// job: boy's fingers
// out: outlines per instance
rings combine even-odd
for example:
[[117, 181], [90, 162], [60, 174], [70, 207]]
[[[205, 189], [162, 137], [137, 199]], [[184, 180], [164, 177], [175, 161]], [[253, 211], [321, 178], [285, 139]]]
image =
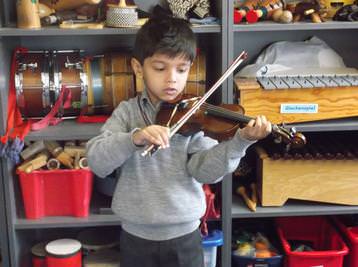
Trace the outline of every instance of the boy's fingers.
[[147, 130], [149, 141], [157, 145], [159, 145], [163, 147], [164, 148], [169, 146], [169, 132], [167, 128], [166, 127], [158, 126], [154, 126], [147, 129]]
[[161, 142], [161, 146], [164, 148], [168, 147], [169, 145], [169, 134], [167, 128], [163, 127], [158, 129], [158, 135], [160, 138]]
[[255, 127], [260, 128], [262, 125], [261, 115], [260, 117], [259, 115], [256, 119], [255, 123]]
[[251, 127], [253, 127], [255, 123], [255, 120], [253, 119], [251, 119], [247, 125]]
[[266, 125], [267, 124], [267, 120], [265, 116], [261, 116], [262, 125]]

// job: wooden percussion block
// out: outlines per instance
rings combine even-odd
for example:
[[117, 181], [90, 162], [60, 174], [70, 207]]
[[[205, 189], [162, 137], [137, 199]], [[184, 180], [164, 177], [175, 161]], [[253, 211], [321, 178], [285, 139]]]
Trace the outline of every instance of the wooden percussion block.
[[121, 53], [117, 52], [119, 53], [107, 53], [104, 60], [105, 62], [105, 75], [111, 75], [119, 73], [133, 73], [131, 66], [131, 57], [130, 53]]
[[132, 74], [120, 73], [122, 74], [114, 74], [110, 76], [106, 76], [105, 79], [105, 84], [106, 92], [110, 92], [111, 96], [110, 97], [113, 103], [113, 108], [117, 107], [118, 104], [122, 101], [127, 100], [133, 97], [135, 92], [134, 78]]
[[[272, 123], [288, 123], [314, 121], [328, 119], [335, 119], [356, 116], [358, 116], [358, 86], [345, 87], [313, 88], [287, 89], [282, 89], [266, 90], [262, 89], [259, 83], [254, 79], [236, 79], [235, 82], [240, 94], [240, 104], [245, 108], [245, 115], [254, 117], [261, 114], [266, 116]], [[280, 108], [285, 105], [289, 107], [299, 106], [303, 111], [297, 110], [291, 113]]]
[[201, 96], [205, 94], [205, 91], [206, 87], [205, 82], [203, 83], [194, 82], [188, 81], [185, 87], [185, 93], [187, 94], [191, 94]]
[[258, 190], [261, 200], [262, 206], [282, 206], [289, 199], [304, 200], [349, 205], [358, 205], [358, 159], [331, 160], [323, 159], [313, 159], [309, 160], [303, 159], [280, 159], [274, 160], [269, 157], [265, 150], [259, 147], [257, 148], [258, 160], [257, 172], [258, 186]]
[[191, 65], [190, 71], [188, 77], [188, 81], [205, 81], [206, 79], [206, 59], [205, 54], [201, 53], [199, 53], [193, 62], [192, 67]]

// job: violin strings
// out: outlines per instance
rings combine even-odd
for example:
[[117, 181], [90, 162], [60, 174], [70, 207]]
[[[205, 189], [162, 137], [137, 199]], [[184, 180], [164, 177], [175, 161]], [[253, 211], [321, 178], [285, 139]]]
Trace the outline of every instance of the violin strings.
[[208, 109], [224, 115], [226, 115], [239, 118], [242, 119], [253, 119], [249, 117], [239, 113], [232, 110], [228, 109], [218, 106], [212, 105], [204, 102], [203, 107], [207, 107]]
[[247, 56], [247, 54], [244, 50], [234, 61], [230, 66], [218, 80], [211, 88], [200, 100], [196, 102], [193, 106], [170, 130], [170, 137], [172, 137], [189, 118], [197, 111], [200, 107], [223, 82], [242, 62]]
[[226, 109], [222, 107], [213, 105], [206, 103], [205, 104], [204, 102], [203, 107], [207, 107], [210, 110], [214, 111], [218, 114], [226, 115], [235, 118], [243, 120], [243, 122], [249, 121], [250, 120], [254, 118], [250, 117], [249, 117], [234, 111]]

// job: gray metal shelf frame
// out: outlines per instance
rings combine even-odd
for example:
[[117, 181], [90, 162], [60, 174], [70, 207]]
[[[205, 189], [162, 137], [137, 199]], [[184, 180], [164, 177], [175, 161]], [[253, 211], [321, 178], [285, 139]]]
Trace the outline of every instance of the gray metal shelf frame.
[[[2, 259], [1, 263], [3, 267], [11, 266], [9, 264], [9, 259], [8, 254], [9, 256], [8, 233], [8, 229], [6, 220], [5, 209], [6, 207], [4, 193], [4, 177], [1, 172], [0, 175], [0, 255]], [[2, 165], [0, 161], [0, 168], [2, 168]]]

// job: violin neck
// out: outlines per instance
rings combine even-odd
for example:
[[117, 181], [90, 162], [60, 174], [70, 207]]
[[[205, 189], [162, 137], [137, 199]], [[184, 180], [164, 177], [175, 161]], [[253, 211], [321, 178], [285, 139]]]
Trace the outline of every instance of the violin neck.
[[240, 114], [241, 113], [236, 112], [217, 106], [206, 103], [205, 104], [206, 112], [211, 115], [223, 118], [239, 123], [245, 123], [247, 124], [250, 120], [254, 119], [254, 118]]

